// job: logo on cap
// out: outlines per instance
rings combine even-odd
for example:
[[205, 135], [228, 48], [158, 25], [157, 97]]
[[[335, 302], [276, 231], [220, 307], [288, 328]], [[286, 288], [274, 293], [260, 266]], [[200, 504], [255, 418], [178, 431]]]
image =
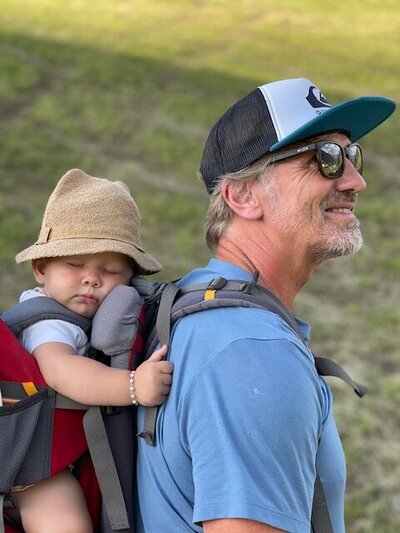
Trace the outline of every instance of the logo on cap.
[[310, 86], [308, 95], [306, 98], [310, 105], [314, 108], [320, 108], [331, 107], [331, 106], [324, 95], [315, 86]]

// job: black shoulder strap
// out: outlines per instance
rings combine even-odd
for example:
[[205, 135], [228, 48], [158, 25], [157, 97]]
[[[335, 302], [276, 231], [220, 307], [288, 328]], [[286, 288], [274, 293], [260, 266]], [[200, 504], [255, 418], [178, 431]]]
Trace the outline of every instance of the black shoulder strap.
[[[153, 340], [153, 345], [157, 344], [169, 346], [171, 329], [171, 310], [176, 297], [179, 292], [179, 288], [173, 283], [169, 283], [164, 287], [160, 301], [156, 321], [156, 334]], [[146, 407], [145, 410], [143, 431], [138, 434], [138, 436], [142, 437], [149, 446], [155, 446], [155, 430], [158, 407]], [[147, 350], [146, 358], [151, 355], [151, 351]]]
[[329, 376], [336, 377], [342, 380], [352, 387], [356, 395], [361, 398], [368, 392], [368, 388], [365, 386], [356, 383], [346, 371], [338, 364], [333, 360], [326, 358], [314, 356], [315, 364], [317, 371], [320, 376]]
[[63, 320], [79, 326], [83, 331], [87, 332], [91, 326], [91, 319], [80, 315], [70, 310], [52, 298], [39, 296], [40, 297], [31, 298], [15, 305], [11, 308], [0, 315], [0, 317], [6, 324], [11, 331], [16, 335], [20, 333], [26, 328], [31, 325], [42, 320], [57, 319]]
[[330, 518], [329, 512], [323, 488], [322, 483], [318, 474], [317, 473], [314, 485], [314, 490], [312, 506], [311, 524], [313, 533], [334, 533]]

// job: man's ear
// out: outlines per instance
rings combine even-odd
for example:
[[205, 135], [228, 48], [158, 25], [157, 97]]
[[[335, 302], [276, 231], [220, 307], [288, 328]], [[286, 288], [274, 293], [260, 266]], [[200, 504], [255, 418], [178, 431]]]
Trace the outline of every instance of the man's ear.
[[221, 186], [221, 194], [225, 201], [233, 211], [239, 216], [243, 218], [256, 220], [262, 217], [263, 213], [262, 206], [260, 202], [260, 197], [258, 193], [258, 188], [255, 181], [240, 182], [224, 181]]
[[32, 260], [32, 268], [33, 274], [35, 278], [38, 283], [43, 285], [44, 281], [45, 273], [46, 259], [42, 258], [43, 259], [36, 259]]

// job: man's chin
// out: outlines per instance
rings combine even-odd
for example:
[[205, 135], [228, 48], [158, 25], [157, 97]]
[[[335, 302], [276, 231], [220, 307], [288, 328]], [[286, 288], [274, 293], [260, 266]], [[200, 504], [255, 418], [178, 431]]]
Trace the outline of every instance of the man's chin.
[[333, 237], [318, 245], [313, 249], [312, 254], [314, 261], [318, 264], [330, 259], [337, 257], [342, 257], [355, 254], [360, 250], [363, 244], [363, 241], [361, 233], [357, 227], [357, 231], [348, 232], [347, 234], [343, 234], [338, 238]]

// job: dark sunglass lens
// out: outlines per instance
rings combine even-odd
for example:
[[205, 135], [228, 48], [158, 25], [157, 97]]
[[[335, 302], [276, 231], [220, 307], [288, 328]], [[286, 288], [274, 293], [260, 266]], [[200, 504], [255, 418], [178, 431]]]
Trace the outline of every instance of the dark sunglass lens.
[[332, 143], [326, 142], [328, 143], [322, 143], [319, 147], [320, 163], [322, 174], [328, 178], [332, 178], [340, 176], [343, 170], [343, 156], [341, 148], [338, 144]]
[[362, 152], [360, 146], [356, 145], [351, 145], [348, 149], [348, 157], [350, 161], [356, 170], [361, 174], [363, 169], [363, 159]]

